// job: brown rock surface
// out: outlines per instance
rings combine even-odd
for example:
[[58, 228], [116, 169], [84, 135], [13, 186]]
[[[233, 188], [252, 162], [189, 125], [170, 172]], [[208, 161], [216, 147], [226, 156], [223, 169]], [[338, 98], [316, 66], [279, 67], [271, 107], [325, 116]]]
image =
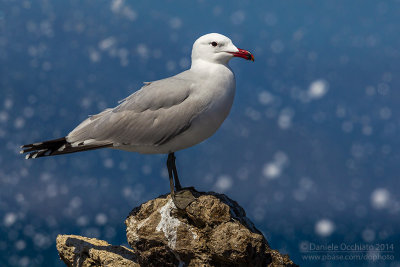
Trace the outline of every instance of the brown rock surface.
[[211, 193], [202, 193], [191, 190], [197, 199], [193, 202], [183, 211], [177, 210], [169, 195], [162, 196], [153, 200], [148, 201], [132, 211], [126, 220], [128, 243], [137, 251], [139, 263], [145, 266], [176, 266], [180, 264], [184, 266], [287, 266], [294, 264], [288, 258], [270, 249], [268, 244], [261, 232], [256, 229], [253, 224], [246, 216], [245, 212], [236, 202], [221, 194]]
[[81, 267], [98, 266], [116, 267], [120, 266], [133, 267], [141, 266], [136, 261], [136, 256], [132, 250], [122, 246], [114, 246], [104, 241], [93, 238], [89, 238], [73, 235], [58, 235], [56, 243], [60, 257], [67, 266], [77, 266]]
[[224, 195], [211, 192], [203, 193], [190, 189], [196, 199], [183, 211], [176, 208], [169, 195], [164, 195], [149, 201], [132, 210], [125, 222], [128, 242], [133, 250], [120, 246], [112, 246], [105, 241], [73, 235], [58, 235], [57, 240], [57, 246], [61, 259], [69, 266], [266, 266], [270, 267], [279, 266], [296, 266], [287, 255], [281, 255], [277, 250], [271, 250], [263, 235], [256, 229], [251, 221], [247, 218], [244, 210], [234, 201]]

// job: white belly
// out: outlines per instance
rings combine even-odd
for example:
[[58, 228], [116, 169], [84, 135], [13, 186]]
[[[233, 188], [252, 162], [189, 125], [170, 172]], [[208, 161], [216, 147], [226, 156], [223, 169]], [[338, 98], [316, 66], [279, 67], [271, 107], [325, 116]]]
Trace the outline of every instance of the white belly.
[[216, 132], [228, 115], [230, 111], [234, 98], [235, 89], [233, 89], [225, 95], [221, 96], [222, 97], [218, 101], [214, 101], [212, 105], [200, 115], [194, 119], [192, 123], [190, 128], [185, 132], [173, 139], [172, 139], [170, 143], [165, 144], [164, 151], [163, 153], [173, 152], [179, 150], [190, 147], [199, 143], [203, 141], [211, 136]]

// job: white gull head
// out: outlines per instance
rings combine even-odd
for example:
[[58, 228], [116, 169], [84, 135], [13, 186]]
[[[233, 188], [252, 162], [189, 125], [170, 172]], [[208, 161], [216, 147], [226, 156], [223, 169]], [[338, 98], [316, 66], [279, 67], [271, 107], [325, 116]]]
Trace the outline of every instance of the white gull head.
[[254, 61], [253, 55], [249, 52], [245, 50], [237, 48], [232, 42], [229, 38], [221, 34], [215, 33], [211, 33], [202, 36], [196, 40], [193, 45], [192, 52], [192, 63], [193, 63], [199, 60], [220, 64], [228, 64], [229, 60], [234, 57], [241, 57], [245, 59]]

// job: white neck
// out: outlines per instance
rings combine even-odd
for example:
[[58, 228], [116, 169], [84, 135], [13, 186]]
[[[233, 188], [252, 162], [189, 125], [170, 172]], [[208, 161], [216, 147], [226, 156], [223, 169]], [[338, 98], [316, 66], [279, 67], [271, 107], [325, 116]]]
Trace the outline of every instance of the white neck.
[[212, 62], [201, 59], [194, 59], [196, 60], [192, 60], [191, 68], [189, 68], [193, 71], [199, 72], [210, 71], [210, 69], [220, 68], [220, 67], [229, 69], [230, 70], [231, 70], [228, 64], [229, 60], [228, 60], [225, 62]]

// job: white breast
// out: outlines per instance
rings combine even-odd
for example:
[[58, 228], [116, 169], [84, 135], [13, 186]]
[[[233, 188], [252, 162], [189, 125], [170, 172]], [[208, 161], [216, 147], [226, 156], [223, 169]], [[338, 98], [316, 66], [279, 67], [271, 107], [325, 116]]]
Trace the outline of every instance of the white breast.
[[196, 91], [190, 96], [198, 99], [196, 101], [204, 101], [206, 107], [192, 122], [191, 127], [185, 132], [175, 138], [160, 149], [168, 151], [161, 153], [166, 153], [183, 149], [197, 144], [203, 141], [213, 135], [221, 125], [228, 115], [232, 106], [234, 98], [236, 85], [234, 75], [229, 67], [219, 64], [213, 64], [213, 66], [208, 66], [207, 70], [201, 80], [197, 81], [202, 85], [194, 87]]

